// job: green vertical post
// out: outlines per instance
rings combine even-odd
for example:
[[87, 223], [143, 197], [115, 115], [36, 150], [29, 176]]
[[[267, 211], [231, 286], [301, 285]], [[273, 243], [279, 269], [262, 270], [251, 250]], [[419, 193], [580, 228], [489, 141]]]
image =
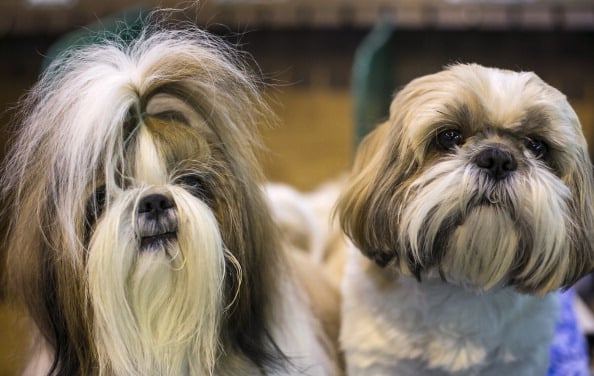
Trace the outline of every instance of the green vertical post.
[[395, 60], [395, 54], [390, 45], [390, 40], [394, 30], [394, 24], [387, 22], [380, 22], [369, 33], [357, 49], [355, 53], [352, 76], [352, 92], [354, 105], [355, 133], [355, 146], [380, 122], [388, 117], [390, 104], [395, 85], [395, 76], [394, 72]]

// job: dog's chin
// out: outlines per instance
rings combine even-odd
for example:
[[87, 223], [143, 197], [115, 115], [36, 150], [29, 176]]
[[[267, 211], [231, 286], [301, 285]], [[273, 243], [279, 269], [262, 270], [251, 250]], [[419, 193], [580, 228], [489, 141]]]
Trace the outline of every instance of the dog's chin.
[[509, 272], [513, 266], [516, 254], [521, 247], [520, 242], [521, 236], [518, 232], [511, 216], [505, 209], [492, 204], [484, 204], [473, 207], [469, 210], [463, 223], [455, 227], [447, 242], [447, 249], [439, 266], [440, 277], [450, 283], [455, 283], [474, 291], [485, 291], [502, 287], [508, 284]]
[[[127, 192], [116, 199], [97, 224], [89, 246], [88, 273], [89, 290], [95, 321], [94, 329], [100, 358], [108, 359], [114, 369], [131, 371], [144, 370], [148, 373], [171, 374], [187, 373], [189, 369], [200, 374], [213, 369], [219, 335], [219, 322], [223, 309], [223, 281], [225, 273], [225, 253], [217, 221], [208, 206], [180, 188], [170, 185], [169, 191], [175, 203], [176, 232], [167, 231], [143, 237], [137, 233], [146, 233], [146, 229], [140, 229], [136, 216], [139, 199], [147, 194], [141, 190]], [[189, 357], [188, 353], [200, 356]], [[154, 354], [144, 354], [150, 350]]]
[[[403, 205], [400, 232], [400, 249], [404, 254], [399, 255], [400, 269], [406, 274], [422, 278], [437, 278], [481, 292], [510, 286], [527, 293], [539, 294], [543, 291], [549, 291], [560, 285], [567, 266], [562, 255], [568, 240], [566, 230], [568, 209], [566, 204], [567, 190], [559, 179], [546, 172], [535, 177], [515, 176], [496, 184], [487, 182], [471, 168], [462, 168], [446, 173], [442, 166], [436, 165], [429, 173], [431, 179], [423, 175], [410, 187], [411, 191], [406, 197], [413, 197]], [[442, 192], [439, 196], [433, 192]]]

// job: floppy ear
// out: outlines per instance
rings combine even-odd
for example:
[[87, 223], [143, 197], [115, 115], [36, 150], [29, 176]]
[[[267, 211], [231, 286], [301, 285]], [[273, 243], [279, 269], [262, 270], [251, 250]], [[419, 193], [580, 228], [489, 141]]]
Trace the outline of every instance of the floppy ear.
[[363, 140], [358, 148], [352, 172], [346, 188], [339, 197], [336, 208], [342, 229], [359, 249], [365, 255], [377, 263], [381, 268], [385, 266], [396, 257], [395, 247], [397, 243], [388, 241], [395, 228], [390, 226], [390, 210], [392, 194], [398, 183], [394, 179], [394, 174], [389, 167], [394, 161], [390, 160], [395, 153], [391, 153], [393, 142], [389, 141], [392, 136], [390, 130], [391, 125], [389, 121], [380, 125]]
[[572, 195], [568, 204], [572, 217], [570, 223], [570, 228], [568, 246], [566, 253], [568, 261], [567, 271], [563, 283], [563, 287], [569, 287], [586, 274], [592, 271], [594, 267], [594, 207], [593, 196], [594, 185], [593, 168], [588, 154], [587, 149], [584, 145], [579, 152], [575, 167], [565, 179], [567, 185], [570, 189]]

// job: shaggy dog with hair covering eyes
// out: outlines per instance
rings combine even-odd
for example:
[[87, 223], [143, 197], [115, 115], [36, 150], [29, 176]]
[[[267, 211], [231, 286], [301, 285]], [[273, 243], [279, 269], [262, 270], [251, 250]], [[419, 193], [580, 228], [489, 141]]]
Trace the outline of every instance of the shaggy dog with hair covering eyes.
[[[12, 150], [4, 167], [2, 184], [7, 201], [12, 203], [8, 244], [8, 286], [13, 298], [25, 306], [38, 335], [26, 373], [60, 375], [329, 375], [337, 373], [332, 342], [314, 313], [323, 313], [308, 293], [279, 239], [260, 188], [261, 176], [255, 157], [256, 124], [269, 115], [252, 77], [238, 53], [214, 36], [192, 29], [173, 31], [150, 26], [130, 44], [113, 40], [70, 51], [56, 59], [22, 103]], [[316, 285], [316, 296], [327, 298], [333, 293], [321, 283]]]

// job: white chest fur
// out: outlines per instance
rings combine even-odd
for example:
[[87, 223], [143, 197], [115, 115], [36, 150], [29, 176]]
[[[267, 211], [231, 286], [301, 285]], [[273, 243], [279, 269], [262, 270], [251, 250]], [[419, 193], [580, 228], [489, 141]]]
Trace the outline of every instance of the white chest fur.
[[478, 294], [444, 282], [438, 279], [418, 281], [378, 268], [355, 249], [351, 249], [342, 288], [343, 298], [343, 319], [341, 333], [341, 344], [345, 352], [348, 375], [457, 375], [545, 375], [548, 366], [549, 346], [553, 336], [558, 307], [557, 297], [554, 293], [541, 298], [518, 294], [510, 289], [503, 289], [493, 292]]

